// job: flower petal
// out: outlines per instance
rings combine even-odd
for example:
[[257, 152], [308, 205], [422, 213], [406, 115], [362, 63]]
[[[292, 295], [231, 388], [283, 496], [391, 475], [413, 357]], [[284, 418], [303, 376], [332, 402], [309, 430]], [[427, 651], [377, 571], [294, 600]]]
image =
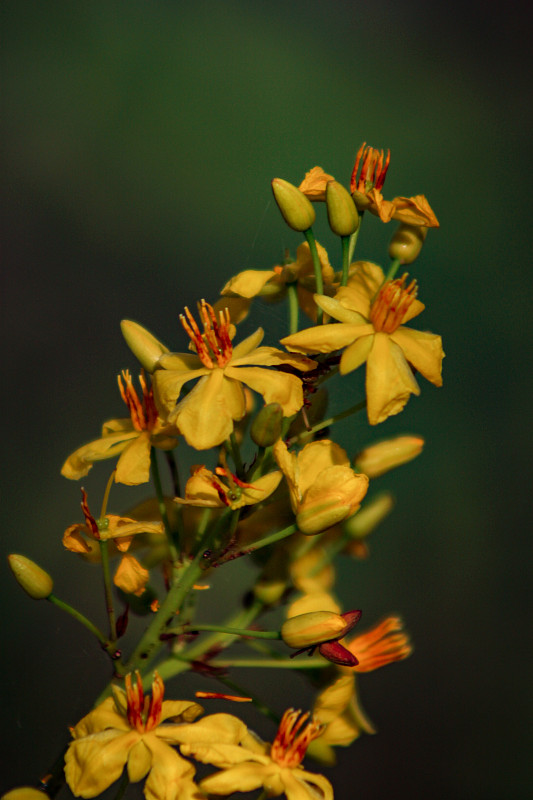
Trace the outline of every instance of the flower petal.
[[[127, 720], [124, 715], [117, 710], [117, 705], [114, 697], [108, 697], [100, 704], [79, 721], [71, 731], [73, 738], [78, 739], [86, 737], [92, 734], [98, 733], [111, 728], [125, 732], [131, 729]], [[119, 691], [123, 691], [117, 687], [113, 687]]]
[[340, 303], [336, 296], [332, 297], [324, 295], [315, 294], [314, 298], [317, 305], [327, 314], [338, 321], [346, 324], [363, 325], [368, 324], [367, 318], [362, 314], [356, 311], [351, 310]]
[[94, 462], [107, 459], [113, 457], [122, 451], [130, 440], [138, 436], [138, 431], [133, 430], [116, 433], [90, 442], [79, 448], [67, 458], [61, 469], [61, 473], [64, 477], [75, 480], [85, 476], [91, 468]]
[[158, 736], [173, 744], [209, 744], [213, 743], [239, 745], [247, 733], [247, 727], [241, 720], [230, 714], [220, 713], [209, 715], [198, 721], [187, 724], [169, 725], [159, 726], [156, 730]]
[[125, 447], [118, 460], [116, 469], [115, 482], [127, 485], [136, 485], [147, 482], [150, 477], [150, 454], [151, 448], [150, 433], [147, 431], [143, 431]]
[[177, 752], [153, 735], [144, 736], [147, 747], [151, 750], [152, 760], [152, 767], [144, 788], [145, 797], [149, 800], [200, 800], [201, 796], [193, 780], [195, 769], [192, 764], [179, 756]]
[[367, 360], [373, 345], [373, 334], [367, 335], [357, 339], [354, 343], [348, 346], [342, 354], [340, 365], [340, 371], [343, 375], [353, 371], [363, 364]]
[[244, 792], [252, 791], [262, 786], [266, 776], [265, 771], [269, 769], [266, 765], [261, 766], [256, 763], [248, 763], [240, 763], [235, 766], [212, 775], [202, 780], [199, 785], [201, 790], [209, 794], [228, 795], [235, 791]]
[[127, 733], [111, 729], [80, 739], [74, 740], [70, 745], [65, 756], [65, 775], [68, 786], [75, 795], [85, 798], [93, 798], [100, 794], [119, 778], [127, 761], [130, 750], [140, 738], [140, 734], [136, 731], [131, 730]]
[[243, 367], [235, 368], [228, 366], [225, 371], [226, 375], [245, 384], [251, 389], [262, 395], [266, 404], [273, 403], [279, 403], [283, 410], [284, 416], [291, 416], [301, 409], [303, 402], [303, 392], [301, 380], [294, 375], [260, 367]]
[[340, 349], [350, 344], [361, 335], [367, 335], [374, 331], [373, 326], [366, 324], [332, 323], [332, 324], [316, 326], [305, 329], [281, 339], [281, 343], [290, 351], [301, 353], [329, 353]]
[[133, 594], [139, 596], [143, 593], [145, 587], [149, 579], [149, 572], [141, 566], [135, 557], [129, 554], [125, 554], [122, 558], [114, 578], [114, 584], [123, 591], [128, 594]]
[[332, 787], [330, 783], [324, 776], [306, 771], [301, 769], [297, 770], [283, 769], [280, 774], [283, 787], [288, 800], [316, 800], [317, 796], [321, 800], [333, 800], [334, 796]]
[[183, 369], [177, 370], [160, 369], [156, 370], [152, 377], [154, 392], [154, 398], [159, 412], [165, 415], [173, 411], [177, 400], [185, 383], [191, 380], [196, 379], [209, 374], [210, 370], [206, 367], [192, 370]]
[[252, 334], [240, 342], [238, 345], [234, 346], [231, 362], [237, 359], [245, 357], [259, 346], [264, 337], [264, 330], [260, 327]]
[[349, 466], [350, 462], [345, 450], [336, 443], [330, 440], [324, 439], [307, 444], [298, 455], [297, 459], [299, 474], [299, 484], [302, 495], [317, 479], [322, 471], [334, 465]]
[[241, 419], [245, 412], [245, 401], [242, 386], [237, 381], [231, 380], [232, 376], [227, 367], [225, 371], [218, 369], [211, 370], [207, 376], [203, 377], [189, 394], [180, 402], [171, 416], [171, 420], [179, 427], [188, 444], [200, 450], [207, 449], [218, 445], [228, 438], [233, 429], [233, 420]]
[[249, 299], [258, 295], [266, 283], [277, 274], [274, 270], [244, 270], [231, 278], [225, 285], [219, 294], [226, 295], [236, 294]]
[[367, 360], [366, 377], [367, 411], [370, 424], [375, 425], [402, 411], [408, 400], [411, 393], [418, 395], [420, 390], [400, 347], [385, 333], [380, 332], [375, 335], [372, 349]]
[[66, 549], [72, 552], [84, 554], [91, 552], [92, 548], [82, 535], [82, 532], [87, 532], [86, 526], [78, 523], [72, 525], [67, 528], [63, 536], [62, 542]]
[[251, 365], [260, 366], [271, 366], [286, 365], [294, 367], [302, 371], [309, 371], [315, 368], [317, 365], [315, 361], [299, 355], [290, 354], [273, 347], [264, 346], [257, 348], [248, 355], [238, 359], [231, 359], [231, 367]]
[[437, 386], [442, 386], [442, 360], [444, 356], [441, 337], [432, 333], [419, 331], [406, 327], [401, 326], [391, 335], [391, 339], [400, 346], [406, 359], [428, 380]]
[[340, 287], [336, 295], [338, 302], [346, 308], [361, 313], [367, 320], [369, 317], [371, 304], [385, 279], [384, 271], [377, 265], [371, 262], [359, 261], [351, 265], [349, 279], [346, 287]]
[[439, 227], [439, 223], [427, 200], [424, 195], [417, 195], [410, 198], [404, 197], [397, 197], [392, 200], [392, 209], [391, 218], [411, 225], [430, 227]]

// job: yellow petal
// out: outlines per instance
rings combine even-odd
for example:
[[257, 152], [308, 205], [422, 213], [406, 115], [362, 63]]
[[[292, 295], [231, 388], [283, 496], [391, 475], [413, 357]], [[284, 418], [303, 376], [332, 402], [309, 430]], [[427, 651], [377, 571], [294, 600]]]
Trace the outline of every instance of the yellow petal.
[[355, 370], [367, 360], [373, 345], [373, 334], [367, 335], [357, 339], [354, 343], [348, 346], [341, 356], [340, 369], [340, 373], [344, 375]]
[[[108, 697], [93, 710], [80, 720], [71, 731], [73, 738], [78, 739], [112, 728], [124, 732], [130, 731], [130, 726], [124, 715], [118, 711], [115, 697]], [[115, 690], [119, 687], [113, 687]]]
[[238, 745], [247, 734], [247, 727], [241, 720], [230, 714], [221, 713], [209, 715], [198, 721], [187, 724], [160, 726], [157, 730], [157, 735], [174, 744], [203, 744], [220, 743]]
[[[296, 271], [298, 282], [307, 276], [314, 276], [314, 263], [308, 242], [304, 242], [298, 246], [296, 253], [297, 257], [295, 262], [287, 267], [293, 271]], [[333, 268], [330, 264], [328, 254], [324, 247], [318, 242], [316, 242], [317, 251], [324, 283], [332, 283], [335, 275]]]
[[251, 485], [243, 490], [240, 500], [242, 503], [236, 504], [232, 504], [232, 508], [237, 508], [243, 505], [248, 505], [261, 502], [274, 492], [278, 486], [282, 478], [282, 472], [276, 471], [267, 474], [259, 478]]
[[346, 308], [358, 312], [368, 319], [370, 312], [370, 306], [385, 279], [383, 271], [379, 266], [371, 262], [359, 261], [351, 265], [347, 287], [340, 287], [335, 297]]
[[175, 498], [175, 502], [182, 504], [188, 504], [202, 507], [213, 508], [221, 508], [226, 506], [213, 482], [216, 478], [211, 471], [205, 468], [199, 468], [193, 467], [194, 472], [187, 482], [185, 489], [185, 498]]
[[[179, 403], [171, 417], [185, 437], [188, 444], [200, 450], [207, 449], [218, 445], [228, 438], [233, 429], [233, 420], [243, 418], [245, 411], [245, 401], [242, 386], [231, 379], [232, 375], [226, 376], [221, 369], [214, 369], [201, 379], [190, 393]], [[230, 372], [228, 367], [226, 373]]]
[[391, 339], [400, 346], [406, 359], [428, 380], [437, 386], [442, 386], [442, 360], [444, 356], [441, 337], [432, 333], [424, 332], [401, 326], [391, 335]]
[[184, 384], [190, 380], [196, 379], [209, 374], [210, 369], [203, 367], [198, 369], [190, 370], [185, 369], [181, 370], [174, 370], [158, 369], [152, 377], [154, 392], [154, 398], [159, 412], [165, 415], [174, 410], [176, 402], [180, 394]]
[[[334, 465], [322, 471], [319, 476], [319, 480], [315, 481], [307, 490], [303, 496], [299, 513], [304, 513], [306, 509], [318, 505], [322, 502], [331, 504], [332, 508], [331, 512], [333, 515], [333, 507], [336, 503], [341, 507], [350, 509], [348, 516], [352, 515], [359, 506], [367, 491], [369, 482], [368, 476], [361, 474], [357, 474], [349, 467], [338, 465]], [[343, 515], [338, 521], [347, 517]]]
[[231, 367], [245, 366], [249, 365], [264, 366], [269, 366], [288, 365], [305, 372], [314, 369], [317, 365], [316, 361], [304, 357], [304, 356], [287, 353], [276, 348], [264, 346], [257, 348], [248, 355], [240, 358], [231, 360]]
[[61, 473], [64, 477], [75, 480], [87, 475], [94, 462], [111, 458], [120, 453], [131, 439], [138, 437], [138, 432], [134, 430], [129, 432], [121, 432], [114, 434], [92, 441], [81, 447], [71, 454], [62, 466]]
[[247, 317], [252, 300], [238, 296], [234, 297], [230, 296], [225, 296], [220, 299], [213, 305], [213, 309], [218, 320], [219, 312], [227, 309], [231, 319], [234, 324], [238, 324]]
[[210, 776], [201, 781], [199, 785], [201, 790], [208, 794], [229, 795], [233, 792], [248, 792], [257, 789], [263, 785], [266, 770], [273, 771], [265, 766], [261, 766], [255, 763], [243, 763]]
[[338, 614], [342, 613], [339, 605], [332, 595], [328, 592], [321, 591], [306, 594], [294, 601], [289, 607], [287, 611], [287, 617], [290, 618], [304, 614], [320, 611], [329, 611]]
[[102, 430], [102, 437], [106, 437], [115, 433], [132, 432], [136, 431], [130, 417], [126, 418], [118, 418], [109, 420], [103, 423]]
[[324, 201], [327, 183], [335, 179], [334, 177], [328, 174], [319, 166], [316, 166], [306, 173], [304, 178], [298, 188], [312, 201]]
[[143, 779], [150, 770], [152, 762], [152, 752], [141, 738], [130, 750], [127, 767], [128, 771], [128, 776], [130, 783], [134, 783]]
[[149, 579], [149, 572], [141, 566], [134, 556], [126, 553], [122, 558], [114, 578], [114, 584], [123, 591], [128, 594], [141, 595]]
[[366, 324], [356, 324], [332, 323], [332, 324], [317, 326], [305, 329], [281, 339], [281, 343], [291, 351], [301, 353], [329, 353], [340, 349], [350, 344], [358, 337], [374, 331], [373, 327]]
[[316, 294], [314, 298], [317, 305], [326, 313], [331, 317], [340, 322], [355, 325], [363, 325], [368, 324], [368, 319], [359, 312], [351, 310], [340, 303], [337, 297], [333, 298], [325, 295], [320, 295]]
[[92, 548], [91, 547], [82, 534], [82, 532], [87, 532], [86, 526], [79, 524], [74, 524], [67, 528], [63, 536], [62, 543], [68, 551], [84, 554], [90, 552]]
[[427, 200], [424, 195], [417, 195], [411, 198], [403, 197], [397, 197], [392, 200], [392, 207], [391, 218], [411, 225], [430, 227], [439, 227], [439, 223]]
[[232, 294], [240, 295], [245, 298], [252, 298], [259, 294], [261, 290], [267, 282], [277, 274], [274, 270], [245, 270], [232, 277], [225, 285], [221, 291], [221, 295]]
[[325, 439], [307, 444], [297, 456], [299, 473], [298, 481], [302, 495], [319, 477], [320, 473], [324, 470], [334, 465], [349, 466], [350, 462], [344, 449], [334, 442], [330, 440]]
[[[334, 796], [333, 789], [330, 783], [324, 776], [303, 770], [294, 770], [284, 769], [281, 774], [282, 782], [287, 800], [314, 800], [317, 796], [324, 800], [333, 800]], [[314, 788], [318, 786], [318, 791]]]
[[322, 724], [329, 725], [334, 719], [342, 714], [348, 706], [353, 695], [355, 678], [351, 674], [342, 676], [324, 690], [320, 692], [315, 702], [313, 710], [313, 714]]
[[160, 723], [166, 720], [170, 720], [175, 723], [183, 722], [190, 723], [194, 721], [197, 717], [203, 713], [203, 707], [194, 701], [175, 700], [164, 700], [162, 706]]
[[291, 416], [301, 409], [303, 402], [303, 392], [301, 380], [294, 375], [260, 367], [243, 367], [235, 368], [228, 366], [225, 371], [227, 376], [246, 384], [249, 388], [263, 396], [265, 404], [274, 403], [281, 405], [285, 416]]
[[122, 773], [131, 748], [140, 738], [140, 733], [131, 730], [125, 733], [111, 729], [72, 742], [69, 747], [65, 756], [65, 775], [68, 786], [75, 795], [85, 798], [93, 798], [100, 794], [119, 778]]
[[152, 522], [143, 520], [139, 522], [130, 518], [109, 514], [106, 518], [108, 521], [108, 526], [106, 530], [100, 531], [100, 535], [103, 540], [108, 539], [115, 539], [123, 537], [130, 537], [139, 533], [160, 534], [164, 532], [164, 527], [162, 522]]
[[411, 393], [418, 395], [420, 390], [400, 347], [384, 333], [377, 333], [374, 337], [373, 347], [367, 360], [366, 377], [367, 411], [370, 424], [375, 425], [402, 411]]
[[247, 356], [259, 346], [264, 337], [264, 331], [262, 328], [258, 328], [255, 332], [246, 338], [233, 348], [233, 352], [231, 362]]
[[151, 750], [152, 760], [152, 768], [144, 787], [144, 793], [147, 800], [201, 800], [193, 780], [195, 770], [192, 764], [179, 756], [177, 752], [153, 735], [145, 736], [146, 746]]
[[190, 372], [195, 372], [203, 368], [203, 364], [199, 357], [195, 354], [189, 353], [169, 353], [164, 355], [159, 359], [158, 368], [167, 370], [176, 371], [184, 370]]
[[150, 455], [151, 447], [150, 434], [147, 430], [139, 433], [135, 439], [128, 444], [121, 454], [117, 463], [115, 481], [127, 485], [136, 485], [147, 482], [150, 477]]

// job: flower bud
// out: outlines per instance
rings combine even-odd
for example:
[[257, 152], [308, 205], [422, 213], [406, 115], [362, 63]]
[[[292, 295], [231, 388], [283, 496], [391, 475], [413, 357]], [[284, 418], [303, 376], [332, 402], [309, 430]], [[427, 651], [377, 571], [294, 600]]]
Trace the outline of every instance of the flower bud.
[[350, 515], [351, 509], [348, 504], [339, 503], [339, 499], [334, 497], [330, 498], [323, 497], [314, 502], [305, 504], [298, 513], [296, 517], [296, 521], [299, 531], [306, 535], [314, 535], [328, 529], [341, 521]]
[[392, 510], [394, 506], [394, 497], [388, 492], [384, 492], [374, 497], [367, 503], [352, 517], [344, 524], [344, 532], [349, 535], [352, 539], [362, 539], [369, 535], [388, 515]]
[[47, 573], [34, 562], [22, 555], [16, 554], [10, 554], [8, 558], [9, 565], [16, 579], [19, 584], [29, 596], [35, 599], [45, 599], [52, 593], [53, 587], [53, 581], [49, 574]]
[[391, 259], [397, 259], [404, 265], [412, 263], [419, 255], [423, 244], [426, 237], [428, 228], [423, 226], [413, 226], [402, 222], [398, 227], [391, 240], [389, 246], [389, 255]]
[[272, 182], [272, 188], [276, 202], [287, 224], [295, 231], [303, 232], [309, 229], [315, 221], [316, 215], [310, 200], [295, 186], [283, 179], [275, 178]]
[[421, 453], [424, 443], [424, 438], [415, 436], [399, 436], [394, 438], [377, 443], [366, 448], [356, 455], [355, 459], [356, 469], [373, 479], [395, 468], [412, 460]]
[[306, 613], [292, 617], [285, 621], [281, 628], [281, 637], [288, 646], [297, 649], [305, 649], [337, 638], [347, 627], [346, 620], [339, 614], [328, 611], [315, 611]]
[[168, 353], [170, 350], [147, 330], [137, 323], [130, 320], [123, 320], [121, 323], [121, 330], [126, 342], [145, 370], [152, 374], [156, 366], [157, 362], [162, 355]]
[[359, 214], [352, 198], [349, 193], [341, 184], [336, 181], [330, 181], [326, 187], [326, 202], [329, 225], [334, 234], [341, 236], [349, 236], [357, 231], [359, 224]]
[[252, 423], [250, 431], [250, 435], [254, 443], [259, 446], [265, 448], [273, 445], [281, 437], [283, 418], [283, 411], [281, 406], [277, 403], [271, 403], [264, 406], [259, 412]]
[[48, 796], [43, 791], [29, 786], [20, 786], [22, 787], [17, 787], [5, 793], [1, 796], [1, 800], [43, 800]]

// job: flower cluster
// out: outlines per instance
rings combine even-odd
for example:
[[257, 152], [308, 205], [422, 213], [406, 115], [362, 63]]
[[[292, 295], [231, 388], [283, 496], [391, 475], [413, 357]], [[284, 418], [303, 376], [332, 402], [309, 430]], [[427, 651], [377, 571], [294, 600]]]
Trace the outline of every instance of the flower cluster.
[[[86, 477], [95, 463], [113, 459], [98, 517], [89, 509], [87, 491], [82, 489], [82, 521], [67, 526], [62, 539], [64, 548], [101, 568], [106, 622], [105, 630], [54, 593], [59, 582], [23, 554], [11, 554], [9, 564], [16, 579], [31, 599], [46, 599], [85, 626], [110, 658], [110, 683], [94, 707], [73, 728], [63, 765], [54, 767], [49, 780], [65, 780], [76, 797], [95, 798], [116, 782], [143, 782], [147, 800], [191, 800], [258, 790], [263, 798], [284, 795], [291, 800], [333, 800], [332, 783], [302, 765], [306, 755], [325, 765], [335, 763], [335, 749], [375, 730], [359, 700], [359, 676], [408, 657], [413, 649], [399, 616], [377, 621], [371, 607], [362, 608], [354, 591], [346, 612], [334, 592], [338, 558], [369, 558], [368, 539], [395, 506], [390, 491], [374, 492], [374, 481], [419, 456], [425, 441], [413, 434], [356, 442], [336, 423], [365, 412], [370, 426], [381, 425], [404, 409], [411, 395], [420, 395], [416, 372], [436, 387], [442, 384], [443, 347], [440, 336], [409, 325], [425, 308], [418, 298], [418, 280], [397, 271], [419, 258], [428, 230], [439, 225], [424, 195], [384, 200], [383, 191], [391, 154], [363, 145], [357, 154], [349, 188], [319, 167], [309, 169], [299, 187], [279, 178], [271, 183], [275, 200], [288, 227], [305, 237], [272, 268], [248, 269], [230, 277], [213, 303], [200, 298], [196, 310], [185, 307], [176, 327], [187, 344], [170, 348], [136, 321], [124, 320], [120, 328], [140, 367], [139, 390], [127, 368], [118, 377], [118, 389], [129, 415], [106, 420], [99, 436], [71, 452], [60, 472], [71, 481]], [[194, 700], [164, 700], [165, 684], [188, 670], [198, 682], [215, 680], [236, 694], [199, 690], [196, 696], [228, 702], [248, 702], [279, 725], [267, 742], [231, 713], [206, 713]], [[304, 677], [313, 674], [309, 711], [278, 709], [272, 699], [239, 688], [239, 668], [298, 669]], [[384, 223], [399, 221], [388, 248], [389, 265], [353, 259], [366, 211]], [[287, 304], [287, 329], [277, 342], [268, 326], [242, 338], [237, 327], [254, 309], [255, 298]], [[123, 516], [108, 512], [117, 484], [146, 487], [151, 481], [154, 493]], [[242, 598], [219, 578], [221, 566], [248, 557], [250, 584]], [[320, 203], [325, 205], [330, 230], [339, 247], [339, 270], [311, 229]], [[228, 613], [221, 621], [196, 601], [203, 590], [218, 593], [212, 607]], [[366, 365], [365, 389], [355, 389], [349, 375]], [[137, 616], [137, 634], [124, 638], [132, 615]], [[194, 456], [187, 481], [182, 473], [192, 448]], [[198, 780], [197, 763], [213, 768]], [[355, 434], [360, 435], [365, 421], [359, 416]], [[359, 634], [360, 619], [372, 623]], [[143, 691], [152, 675], [151, 695]], [[282, 619], [272, 627], [265, 620]]]

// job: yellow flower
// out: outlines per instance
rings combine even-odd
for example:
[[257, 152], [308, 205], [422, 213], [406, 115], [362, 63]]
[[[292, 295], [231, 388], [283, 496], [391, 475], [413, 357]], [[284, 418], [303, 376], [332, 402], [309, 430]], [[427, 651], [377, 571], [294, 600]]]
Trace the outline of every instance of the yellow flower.
[[289, 452], [285, 444], [280, 439], [273, 447], [274, 457], [287, 480], [292, 508], [300, 531], [305, 534], [313, 534], [318, 533], [353, 515], [358, 508], [367, 491], [369, 481], [366, 475], [357, 474], [351, 469], [349, 460], [344, 450], [331, 440], [323, 440], [309, 443], [297, 454]]
[[92, 541], [104, 541], [112, 539], [118, 550], [124, 554], [122, 558], [114, 578], [115, 585], [127, 593], [138, 595], [142, 594], [149, 578], [149, 574], [134, 557], [126, 552], [129, 548], [134, 535], [142, 533], [155, 534], [164, 534], [163, 522], [138, 522], [133, 519], [110, 514], [97, 521], [91, 514], [88, 505], [86, 492], [82, 488], [82, 501], [81, 505], [85, 520], [85, 524], [76, 523], [68, 527], [63, 536], [63, 545], [70, 551], [84, 555], [92, 553]]
[[167, 450], [175, 448], [177, 432], [173, 426], [163, 422], [157, 413], [153, 398], [153, 390], [148, 388], [143, 373], [139, 378], [142, 390], [142, 401], [133, 386], [129, 371], [124, 370], [118, 380], [120, 393], [129, 410], [130, 418], [111, 419], [103, 424], [102, 437], [83, 446], [70, 455], [60, 471], [68, 479], [79, 479], [87, 474], [95, 462], [120, 455], [117, 464], [115, 482], [131, 485], [135, 485], [149, 481], [150, 465], [150, 451], [152, 446]]
[[444, 356], [441, 337], [431, 333], [414, 330], [402, 324], [419, 315], [425, 306], [416, 299], [417, 288], [415, 280], [406, 286], [406, 274], [400, 279], [384, 283], [384, 276], [380, 267], [369, 262], [357, 262], [346, 287], [340, 288], [335, 297], [315, 296], [317, 304], [339, 323], [305, 329], [281, 340], [289, 350], [304, 353], [328, 353], [344, 348], [340, 363], [340, 374], [347, 374], [367, 361], [366, 378], [367, 412], [370, 424], [377, 424], [402, 411], [411, 394], [420, 394], [420, 389], [408, 364], [413, 366], [428, 380], [438, 387], [442, 385], [442, 360]]
[[181, 748], [184, 754], [193, 755], [197, 760], [220, 767], [221, 771], [205, 778], [199, 784], [201, 789], [209, 794], [228, 795], [234, 792], [250, 792], [262, 787], [270, 798], [283, 794], [290, 800], [333, 800], [333, 789], [326, 777], [303, 770], [301, 764], [310, 742], [321, 734], [321, 726], [313, 719], [309, 720], [310, 715], [290, 708], [284, 714], [274, 741], [271, 745], [250, 735], [238, 746], [222, 744], [209, 746], [187, 745]]
[[281, 480], [283, 474], [278, 471], [262, 476], [251, 484], [243, 482], [226, 468], [217, 467], [214, 473], [203, 465], [191, 467], [191, 477], [187, 482], [185, 489], [185, 498], [176, 498], [176, 502], [181, 504], [214, 508], [230, 507], [234, 510], [249, 505], [261, 502], [274, 492]]
[[74, 795], [86, 798], [96, 797], [118, 779], [126, 766], [131, 783], [147, 778], [143, 792], [149, 800], [198, 800], [202, 797], [193, 780], [195, 769], [191, 763], [179, 755], [173, 747], [192, 740], [201, 743], [216, 741], [238, 744], [247, 732], [244, 724], [231, 715], [221, 714], [211, 715], [198, 722], [193, 721], [204, 711], [197, 703], [188, 701], [163, 701], [164, 685], [159, 675], [155, 672], [151, 698], [144, 696], [140, 676], [137, 672], [136, 684], [132, 682], [130, 674], [125, 678], [126, 692], [114, 686], [114, 696], [106, 699], [78, 723], [71, 731], [73, 738], [65, 757], [65, 774], [67, 783]]
[[[282, 266], [277, 266], [270, 270], [246, 270], [237, 274], [226, 283], [221, 292], [222, 298], [214, 306], [216, 312], [229, 305], [232, 319], [238, 323], [246, 317], [253, 298], [258, 296], [267, 301], [279, 301], [285, 296], [288, 284], [296, 284], [299, 306], [309, 318], [316, 321], [316, 305], [312, 296], [316, 289], [313, 261], [308, 243], [304, 242], [298, 246], [295, 261], [289, 261]], [[332, 296], [339, 285], [325, 249], [317, 241], [317, 248], [323, 280], [324, 294]]]
[[305, 174], [304, 179], [298, 188], [312, 201], [325, 201], [326, 189], [328, 183], [335, 180], [334, 177], [326, 173], [321, 167], [315, 166]]
[[[380, 217], [383, 222], [388, 222], [393, 219], [415, 226], [434, 227], [439, 227], [438, 221], [427, 200], [424, 195], [418, 195], [410, 198], [404, 197], [397, 197], [390, 201], [384, 199], [381, 193], [385, 180], [390, 160], [390, 150], [385, 159], [383, 150], [367, 147], [365, 142], [358, 151], [352, 175], [350, 188], [355, 204], [360, 211], [368, 210], [373, 214]], [[361, 171], [358, 178], [357, 173], [361, 163]]]
[[[159, 359], [158, 368], [153, 377], [156, 401], [160, 410], [168, 415], [168, 421], [177, 426], [190, 445], [201, 451], [221, 444], [233, 432], [233, 422], [242, 419], [246, 411], [244, 385], [263, 396], [265, 403], [279, 403], [285, 416], [293, 416], [303, 405], [302, 381], [296, 375], [266, 368], [283, 365], [307, 372], [317, 365], [312, 360], [287, 354], [272, 347], [258, 347], [265, 334], [261, 328], [233, 348], [229, 313], [220, 312], [218, 321], [211, 306], [203, 300], [199, 308], [204, 331], [203, 335], [188, 309], [180, 319], [197, 353], [165, 354]], [[176, 405], [177, 400], [185, 383], [199, 378], [194, 388]]]

